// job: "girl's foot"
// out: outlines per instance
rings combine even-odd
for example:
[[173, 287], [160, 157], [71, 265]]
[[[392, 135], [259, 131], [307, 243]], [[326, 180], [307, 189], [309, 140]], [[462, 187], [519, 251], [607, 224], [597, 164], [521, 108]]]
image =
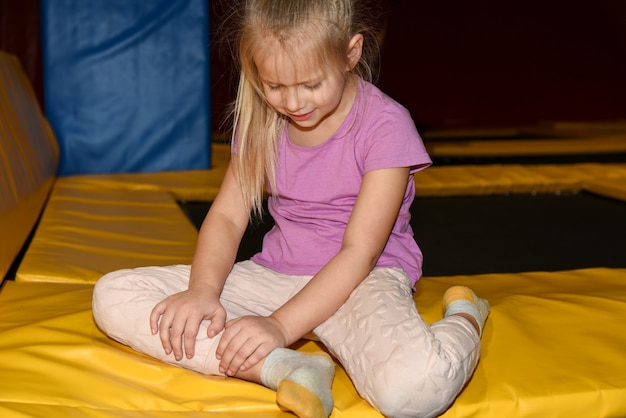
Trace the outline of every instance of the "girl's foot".
[[327, 354], [322, 352], [312, 353], [307, 353], [281, 348], [273, 350], [266, 358], [261, 371], [261, 379], [264, 385], [277, 391], [277, 403], [283, 409], [292, 412], [300, 418], [327, 418], [332, 411], [334, 403], [331, 388], [335, 370], [333, 362]]
[[490, 310], [490, 304], [484, 299], [479, 298], [470, 288], [463, 286], [453, 286], [446, 291], [443, 298], [443, 304], [444, 316], [457, 315], [463, 316], [472, 322], [479, 335], [482, 335], [482, 330]]

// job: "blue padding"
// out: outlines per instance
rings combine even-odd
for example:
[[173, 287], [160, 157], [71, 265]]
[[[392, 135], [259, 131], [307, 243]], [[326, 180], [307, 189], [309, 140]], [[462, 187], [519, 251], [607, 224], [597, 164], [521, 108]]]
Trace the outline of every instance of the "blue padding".
[[204, 0], [41, 0], [44, 61], [45, 99], [46, 114], [57, 136], [61, 152], [59, 175], [90, 173], [149, 172], [208, 168], [210, 163], [210, 143], [208, 1]]

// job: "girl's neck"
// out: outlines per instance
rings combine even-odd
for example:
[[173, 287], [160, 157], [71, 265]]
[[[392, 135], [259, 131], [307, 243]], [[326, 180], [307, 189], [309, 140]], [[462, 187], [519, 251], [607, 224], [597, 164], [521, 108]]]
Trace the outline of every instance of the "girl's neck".
[[346, 80], [341, 101], [333, 113], [324, 119], [317, 125], [310, 129], [301, 129], [294, 124], [288, 123], [288, 132], [290, 141], [297, 145], [305, 147], [314, 147], [322, 144], [329, 140], [337, 131], [343, 123], [352, 108], [358, 92], [358, 77], [348, 73]]

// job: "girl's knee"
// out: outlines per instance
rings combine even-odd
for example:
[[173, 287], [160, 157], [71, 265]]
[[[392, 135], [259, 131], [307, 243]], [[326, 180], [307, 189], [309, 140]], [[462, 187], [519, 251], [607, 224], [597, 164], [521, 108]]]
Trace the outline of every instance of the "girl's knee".
[[408, 373], [404, 372], [392, 375], [391, 379], [376, 379], [375, 372], [373, 378], [374, 382], [370, 392], [367, 397], [370, 403], [386, 417], [399, 418], [435, 417], [439, 415], [449, 407], [456, 397], [462, 387], [456, 379], [433, 375], [417, 370], [412, 370]]
[[413, 397], [412, 390], [406, 387], [402, 388], [396, 385], [383, 385], [382, 384], [374, 388], [374, 392], [369, 395], [369, 402], [386, 417], [396, 417], [409, 416], [408, 411], [410, 411], [409, 400]]
[[139, 334], [151, 335], [149, 320], [150, 314], [155, 305], [170, 295], [181, 291], [187, 288], [189, 273], [189, 266], [183, 265], [161, 267], [144, 267], [114, 271], [105, 275], [96, 282], [92, 299], [92, 306], [93, 316], [100, 329], [118, 341], [133, 338]]
[[113, 273], [109, 273], [98, 280], [94, 287], [92, 298], [92, 313], [95, 321], [99, 328], [104, 331], [107, 332], [111, 325], [111, 313], [112, 307], [119, 303], [118, 299], [115, 295], [116, 281], [121, 276], [117, 276]]
[[143, 276], [135, 273], [140, 269], [132, 269], [111, 272], [101, 277], [95, 284], [92, 297], [92, 311], [95, 322], [101, 330], [110, 335], [115, 331], [125, 329], [140, 316], [145, 316], [146, 306], [155, 304], [149, 298], [150, 292], [142, 282]]

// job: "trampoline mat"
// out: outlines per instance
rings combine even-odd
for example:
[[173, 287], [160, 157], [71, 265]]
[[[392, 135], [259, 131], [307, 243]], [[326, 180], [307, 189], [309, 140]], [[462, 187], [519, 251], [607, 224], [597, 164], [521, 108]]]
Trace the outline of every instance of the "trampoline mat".
[[595, 267], [626, 267], [626, 203], [621, 201], [582, 192], [574, 194], [558, 195], [554, 194], [431, 198], [417, 199], [412, 208], [412, 223], [416, 238], [424, 254], [424, 275], [430, 276], [532, 271], [553, 271]]
[[[489, 273], [512, 273], [526, 271], [555, 271], [595, 267], [626, 268], [626, 202], [581, 192], [565, 194], [513, 195], [501, 196], [417, 197], [411, 209], [413, 227], [416, 239], [424, 254], [423, 275], [430, 276], [467, 275]], [[239, 249], [238, 260], [247, 259], [261, 248], [262, 235], [273, 225], [268, 214], [260, 224], [249, 227]], [[198, 227], [210, 206], [209, 202], [185, 202], [182, 206], [194, 224]]]

